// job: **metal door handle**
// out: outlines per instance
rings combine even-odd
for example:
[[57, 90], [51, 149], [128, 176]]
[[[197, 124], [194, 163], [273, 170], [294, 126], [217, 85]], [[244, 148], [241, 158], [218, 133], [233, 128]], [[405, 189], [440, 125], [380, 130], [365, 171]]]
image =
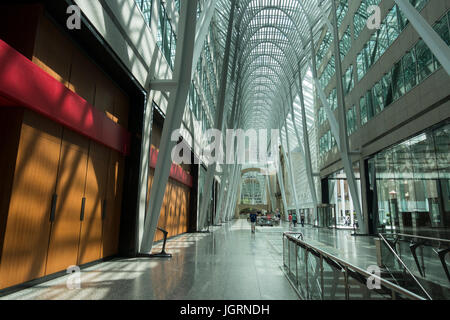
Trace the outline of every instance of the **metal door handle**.
[[56, 209], [57, 200], [58, 196], [57, 194], [53, 194], [52, 199], [51, 207], [50, 218], [50, 222], [54, 222], [55, 221]]

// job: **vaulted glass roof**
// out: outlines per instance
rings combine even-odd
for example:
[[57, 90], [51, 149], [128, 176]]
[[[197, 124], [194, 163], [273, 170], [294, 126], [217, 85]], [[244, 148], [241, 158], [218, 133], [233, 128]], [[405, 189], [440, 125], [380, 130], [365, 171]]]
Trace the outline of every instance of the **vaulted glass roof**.
[[[302, 131], [302, 116], [300, 100], [298, 93], [299, 69], [301, 70], [307, 122], [308, 127], [314, 125], [314, 104], [313, 81], [310, 68], [311, 46], [311, 29], [314, 43], [317, 44], [322, 32], [324, 20], [330, 13], [331, 1], [324, 0], [236, 0], [236, 7], [229, 63], [228, 82], [226, 105], [227, 114], [230, 118], [233, 102], [237, 96], [236, 117], [229, 122], [242, 129], [283, 128], [286, 120], [291, 140], [291, 150], [296, 147], [295, 131], [290, 113], [292, 101], [294, 102], [295, 121], [298, 131]], [[220, 59], [223, 57], [230, 14], [233, 1], [227, 0], [217, 0], [216, 13], [213, 19], [213, 28], [216, 38]]]

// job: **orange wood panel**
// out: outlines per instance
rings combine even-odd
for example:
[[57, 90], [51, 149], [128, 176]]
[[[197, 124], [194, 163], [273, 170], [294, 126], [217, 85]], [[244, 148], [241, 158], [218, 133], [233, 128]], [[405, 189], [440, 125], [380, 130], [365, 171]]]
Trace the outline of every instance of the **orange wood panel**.
[[187, 221], [186, 222], [186, 232], [188, 232], [189, 226], [190, 221], [189, 220], [191, 216], [191, 214], [197, 214], [194, 212], [190, 212], [190, 201], [196, 201], [196, 199], [191, 199], [191, 195], [190, 190], [187, 194], [187, 200], [186, 217]]
[[177, 186], [173, 181], [169, 181], [170, 184], [172, 188], [169, 197], [169, 204], [168, 202], [169, 210], [169, 220], [168, 225], [169, 237], [173, 237], [175, 233], [176, 215], [177, 192]]
[[[91, 61], [84, 53], [77, 49], [73, 50], [73, 55], [71, 71], [69, 82], [69, 88], [83, 98], [92, 105], [94, 105], [95, 95], [95, 77], [93, 78], [91, 74], [88, 70], [96, 70], [97, 66], [94, 65]], [[98, 71], [94, 72], [98, 74]]]
[[2, 4], [0, 7], [0, 39], [6, 42], [17, 50], [29, 59], [32, 59], [34, 48], [37, 29], [39, 19], [43, 11], [43, 5], [41, 4], [30, 5], [6, 4]]
[[179, 234], [180, 234], [184, 233], [185, 217], [185, 213], [186, 201], [185, 192], [186, 192], [184, 187], [181, 187], [180, 189], [180, 193], [179, 197], [180, 199], [179, 214], [178, 233]]
[[78, 247], [80, 236], [80, 231], [81, 223], [80, 218], [82, 199], [84, 194], [88, 157], [88, 151], [89, 141], [77, 134], [65, 128], [63, 136], [63, 140], [56, 192], [58, 197], [55, 220], [52, 225], [47, 262], [46, 275], [64, 270], [73, 265], [77, 265]]
[[50, 228], [50, 217], [52, 197], [55, 190], [56, 178], [61, 146], [61, 127], [30, 111], [25, 111], [24, 119], [17, 157], [14, 179], [5, 234], [5, 238], [0, 268], [0, 288], [5, 288], [44, 276]]
[[117, 123], [126, 128], [128, 128], [129, 110], [130, 104], [128, 96], [123, 92], [119, 89], [115, 91], [114, 104], [114, 116], [118, 119]]
[[183, 188], [181, 197], [182, 199], [181, 215], [180, 224], [180, 233], [184, 233], [186, 232], [185, 228], [187, 223], [186, 214], [186, 209], [188, 204], [187, 204], [186, 200], [187, 200], [186, 194], [186, 190], [187, 189]]
[[32, 61], [57, 80], [69, 87], [69, 80], [71, 71], [72, 57], [74, 47], [69, 39], [65, 35], [61, 33], [53, 23], [43, 16], [42, 16], [39, 22], [39, 26], [37, 32], [33, 58]]
[[187, 209], [189, 206], [189, 204], [187, 194], [189, 191], [189, 189], [185, 188], [183, 188], [183, 191], [181, 197], [183, 200], [183, 205], [181, 209], [181, 213], [182, 211], [180, 226], [181, 224], [181, 233], [186, 233], [187, 231]]
[[108, 179], [108, 184], [106, 190], [106, 216], [103, 222], [102, 256], [103, 258], [112, 256], [118, 253], [118, 248], [120, 225], [121, 210], [123, 187], [123, 157], [114, 151], [111, 151]]
[[0, 183], [0, 262], [5, 234], [6, 223], [8, 215], [11, 194], [15, 170], [17, 155], [19, 145], [23, 116], [23, 109], [14, 107], [10, 108], [4, 107], [0, 111], [0, 138], [0, 148], [2, 156], [0, 158], [0, 175], [2, 178], [2, 183]]
[[115, 91], [119, 90], [105, 74], [100, 70], [96, 70], [94, 77], [96, 86], [95, 95], [95, 107], [100, 110], [104, 112], [110, 119], [117, 123], [118, 121], [117, 117], [114, 114], [114, 107]]
[[[158, 227], [164, 229], [168, 231], [169, 212], [169, 208], [168, 204], [171, 190], [171, 185], [167, 184], [163, 201], [160, 212], [160, 217], [158, 221]], [[155, 233], [154, 241], [159, 241], [163, 239], [163, 234], [158, 229]]]
[[177, 196], [176, 213], [175, 234], [173, 235], [177, 235], [181, 234], [181, 224], [182, 208], [183, 204], [182, 200], [182, 195], [183, 189], [181, 185], [178, 185], [177, 188]]
[[[81, 224], [81, 230], [78, 254], [78, 265], [80, 265], [100, 259], [102, 240], [102, 221], [103, 209], [106, 210], [105, 203], [106, 192], [108, 173], [109, 153], [109, 149], [96, 143], [91, 141], [89, 153], [85, 192], [84, 196], [86, 199], [85, 204], [84, 219]], [[111, 205], [114, 210], [114, 205], [112, 202]]]

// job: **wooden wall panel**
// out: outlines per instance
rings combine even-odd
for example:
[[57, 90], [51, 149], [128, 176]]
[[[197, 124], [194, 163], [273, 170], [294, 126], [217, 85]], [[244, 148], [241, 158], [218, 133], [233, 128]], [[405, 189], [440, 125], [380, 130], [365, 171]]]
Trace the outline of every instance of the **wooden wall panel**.
[[50, 229], [50, 216], [52, 196], [55, 190], [56, 179], [61, 143], [61, 127], [30, 111], [25, 111], [24, 119], [17, 157], [16, 167], [7, 223], [5, 233], [5, 238], [0, 268], [0, 288], [5, 288], [40, 277], [44, 275]]
[[[169, 179], [163, 201], [158, 222], [158, 227], [168, 231], [168, 237], [173, 237], [188, 231], [188, 219], [189, 197], [190, 189], [170, 179]], [[151, 190], [154, 172], [154, 169], [151, 169], [149, 175], [149, 181], [148, 200]], [[163, 235], [159, 230], [155, 234], [154, 241], [158, 241], [163, 240]], [[149, 204], [147, 200], [147, 207]]]
[[129, 98], [120, 90], [116, 90], [115, 92], [114, 103], [114, 116], [117, 117], [118, 121], [117, 123], [122, 126], [126, 128], [128, 128], [128, 117], [130, 105]]
[[[81, 136], [30, 111], [25, 111], [23, 123], [17, 122], [16, 142], [12, 144], [11, 153], [6, 152], [4, 143], [0, 143], [2, 158], [0, 162], [0, 172], [3, 178], [1, 187], [0, 210], [0, 289], [64, 270], [71, 265], [88, 262], [116, 254], [118, 249], [125, 162], [124, 157], [115, 152], [89, 141]], [[125, 127], [128, 123], [129, 98], [104, 72], [57, 27], [39, 11], [34, 15], [35, 39], [28, 34], [24, 46], [31, 60], [49, 74], [105, 113], [109, 118]], [[58, 194], [54, 223], [50, 222], [52, 195]], [[85, 222], [81, 224], [80, 218], [82, 197], [86, 195]], [[107, 210], [103, 222], [101, 206], [105, 197]], [[3, 167], [9, 168], [10, 176], [2, 175]], [[89, 143], [96, 146], [89, 155]], [[21, 21], [16, 17], [10, 21]], [[6, 192], [9, 187], [11, 196]]]
[[167, 200], [167, 208], [166, 217], [167, 215], [166, 224], [166, 229], [168, 232], [168, 237], [172, 237], [173, 235], [173, 221], [174, 207], [176, 199], [175, 198], [176, 187], [171, 181], [167, 184], [170, 186], [170, 191], [166, 194]]
[[[86, 200], [85, 205], [84, 219], [81, 223], [81, 231], [78, 252], [78, 265], [82, 265], [86, 263], [100, 259], [102, 240], [102, 222], [103, 210], [106, 209], [105, 203], [108, 173], [108, 164], [110, 156], [107, 148], [91, 141], [89, 153], [87, 174], [86, 179], [85, 196]], [[112, 202], [111, 205], [114, 210], [114, 205]]]
[[[168, 213], [169, 209], [168, 204], [168, 194], [170, 194], [171, 187], [170, 184], [167, 184], [165, 193], [162, 206], [161, 205], [160, 215], [157, 227], [167, 230]], [[157, 230], [154, 237], [154, 241], [159, 241], [163, 239], [163, 233]], [[151, 189], [150, 191], [149, 189], [149, 195], [150, 193]]]
[[183, 232], [183, 227], [185, 224], [184, 213], [184, 209], [186, 205], [185, 200], [185, 191], [183, 187], [181, 186], [180, 185], [179, 192], [179, 197], [178, 195], [179, 201], [179, 208], [178, 213], [179, 211], [178, 225], [177, 234], [181, 234], [185, 232]]
[[18, 5], [2, 4], [0, 7], [0, 38], [28, 58], [31, 59], [33, 54], [37, 27], [39, 19], [43, 11], [43, 7], [41, 4], [31, 5]]
[[73, 54], [71, 70], [69, 82], [69, 89], [76, 93], [83, 98], [92, 105], [94, 105], [96, 87], [95, 89], [95, 77], [93, 78], [89, 70], [95, 70], [96, 67], [84, 53], [77, 50], [74, 50]]
[[188, 232], [189, 228], [189, 223], [190, 223], [189, 219], [190, 211], [189, 212], [190, 206], [191, 197], [190, 190], [188, 189], [186, 190], [185, 191], [185, 204], [186, 202], [184, 213], [185, 219], [185, 223], [183, 226], [183, 233], [184, 233]]
[[118, 249], [120, 225], [120, 220], [122, 200], [123, 182], [123, 157], [114, 151], [111, 151], [110, 156], [108, 179], [106, 190], [106, 216], [103, 222], [102, 251], [101, 257], [103, 258], [112, 256], [118, 253]]
[[2, 107], [0, 110], [0, 138], [0, 149], [1, 153], [0, 162], [0, 175], [2, 178], [2, 183], [0, 183], [0, 262], [2, 253], [3, 245], [11, 195], [19, 143], [23, 118], [23, 113], [24, 109]]
[[84, 193], [87, 169], [89, 141], [77, 134], [69, 130], [64, 130], [56, 193], [58, 197], [55, 220], [53, 224], [50, 238], [46, 273], [47, 275], [67, 269], [70, 265], [77, 265], [78, 249], [81, 223], [80, 218], [82, 200]]
[[177, 235], [181, 234], [181, 226], [182, 206], [183, 206], [182, 199], [182, 193], [183, 189], [181, 185], [178, 185], [177, 188], [177, 195], [176, 197], [177, 201], [176, 208], [175, 229], [174, 234]]
[[36, 42], [32, 61], [50, 75], [68, 87], [69, 87], [69, 81], [74, 47], [70, 40], [55, 27], [53, 23], [46, 18], [42, 16], [39, 22], [39, 26], [37, 31]]
[[117, 123], [118, 123], [118, 118], [114, 114], [114, 109], [115, 91], [118, 90], [114, 85], [111, 80], [108, 79], [104, 73], [97, 69], [94, 76], [96, 86], [95, 95], [95, 107], [100, 110], [104, 112], [110, 119]]

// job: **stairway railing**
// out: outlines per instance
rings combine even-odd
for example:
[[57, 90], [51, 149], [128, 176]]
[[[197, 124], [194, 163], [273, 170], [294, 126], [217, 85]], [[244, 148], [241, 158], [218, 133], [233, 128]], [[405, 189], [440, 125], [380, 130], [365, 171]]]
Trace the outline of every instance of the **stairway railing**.
[[[392, 256], [395, 259], [382, 259], [383, 263], [393, 278], [399, 281], [398, 276], [395, 275], [394, 271], [400, 271], [402, 275], [402, 280], [405, 281], [405, 280], [409, 282], [408, 289], [414, 292], [423, 294], [428, 298], [426, 299], [432, 300], [432, 298], [422, 285], [407, 266], [397, 253], [395, 249], [395, 244], [390, 243], [381, 233], [379, 236], [388, 250], [388, 254]], [[387, 265], [388, 261], [393, 263], [391, 265]]]
[[[349, 300], [352, 299], [388, 299], [427, 300], [428, 296], [415, 293], [394, 283], [366, 270], [364, 270], [306, 242], [296, 233], [287, 232], [283, 234], [283, 262], [287, 275], [296, 288], [297, 291], [303, 299], [318, 300], [341, 299]], [[368, 283], [373, 281], [377, 282], [379, 286], [369, 290]], [[311, 258], [317, 261], [315, 265], [310, 263]]]

